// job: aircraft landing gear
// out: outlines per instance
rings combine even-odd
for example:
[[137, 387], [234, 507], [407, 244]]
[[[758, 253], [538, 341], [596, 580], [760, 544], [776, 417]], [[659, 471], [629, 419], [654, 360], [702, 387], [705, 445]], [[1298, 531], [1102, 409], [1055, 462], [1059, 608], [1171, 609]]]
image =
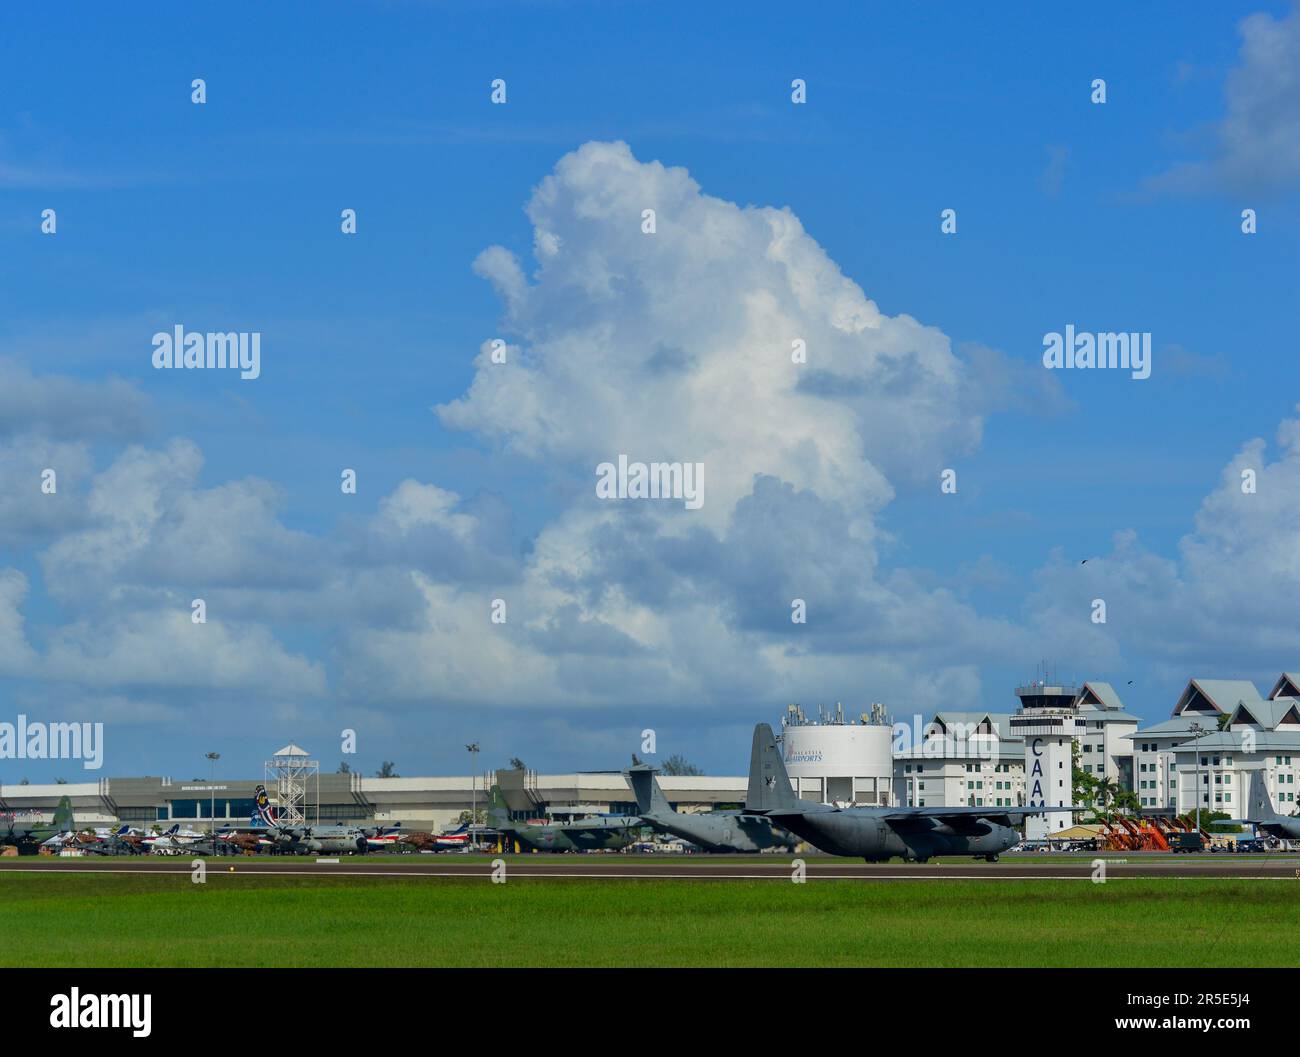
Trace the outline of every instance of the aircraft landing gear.
[[991, 853], [984, 856], [985, 861], [990, 863], [994, 863], [999, 861], [999, 855], [996, 853]]

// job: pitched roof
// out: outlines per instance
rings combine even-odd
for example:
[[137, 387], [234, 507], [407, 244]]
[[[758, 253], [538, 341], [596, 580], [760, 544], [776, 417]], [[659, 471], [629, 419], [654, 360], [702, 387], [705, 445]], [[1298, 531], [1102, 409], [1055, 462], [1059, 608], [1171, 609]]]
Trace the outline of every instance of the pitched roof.
[[1289, 727], [1300, 732], [1300, 701], [1293, 697], [1284, 697], [1262, 701], [1243, 701], [1233, 710], [1231, 724], [1250, 723], [1271, 731]]
[[1124, 706], [1118, 694], [1109, 682], [1085, 682], [1076, 698], [1076, 705], [1083, 707], [1091, 706], [1097, 708], [1122, 711]]
[[1253, 683], [1247, 680], [1222, 680], [1193, 678], [1188, 684], [1175, 706], [1172, 715], [1177, 716], [1187, 712], [1197, 712], [1205, 714], [1230, 713], [1240, 700], [1256, 701], [1261, 699], [1257, 689]]
[[941, 711], [936, 713], [926, 728], [938, 722], [946, 732], [959, 724], [976, 730], [983, 721], [987, 720], [995, 733], [1001, 739], [1021, 740], [1012, 736], [1009, 723], [1010, 713], [996, 713], [985, 711]]
[[1300, 697], [1300, 673], [1283, 672], [1279, 677], [1269, 695], [1270, 700], [1282, 697]]

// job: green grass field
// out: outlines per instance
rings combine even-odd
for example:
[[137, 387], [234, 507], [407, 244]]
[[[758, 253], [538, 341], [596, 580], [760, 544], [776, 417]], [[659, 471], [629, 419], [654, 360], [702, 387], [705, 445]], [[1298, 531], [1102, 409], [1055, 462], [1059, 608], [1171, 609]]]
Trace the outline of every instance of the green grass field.
[[1103, 885], [1059, 880], [882, 882], [815, 881], [802, 885], [767, 881], [559, 880], [518, 878], [497, 886], [482, 877], [464, 880], [211, 876], [207, 884], [192, 884], [186, 876], [0, 874], [0, 964], [9, 966], [97, 967], [186, 966], [1300, 966], [1300, 891], [1280, 881], [1123, 879]]

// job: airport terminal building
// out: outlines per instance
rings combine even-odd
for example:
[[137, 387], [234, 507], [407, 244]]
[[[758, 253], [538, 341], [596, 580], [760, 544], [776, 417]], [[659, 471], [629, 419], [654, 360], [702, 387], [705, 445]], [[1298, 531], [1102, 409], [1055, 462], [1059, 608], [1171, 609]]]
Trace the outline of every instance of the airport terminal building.
[[[204, 832], [213, 821], [217, 827], [250, 825], [258, 779], [187, 781], [163, 777], [113, 777], [87, 783], [0, 785], [0, 813], [39, 814], [48, 822], [62, 796], [69, 796], [79, 828], [125, 823], [146, 831], [168, 828], [175, 823]], [[481, 816], [494, 776], [366, 777], [354, 774], [320, 774], [308, 791], [308, 824], [400, 825], [403, 830], [441, 831], [455, 826], [473, 804]], [[511, 814], [522, 819], [546, 814], [558, 818], [605, 812], [635, 811], [635, 801], [624, 777], [617, 771], [543, 775], [533, 772], [504, 771], [497, 773]], [[744, 803], [746, 779], [721, 777], [661, 777], [659, 782], [671, 804], [684, 811], [702, 811]]]
[[[1127, 711], [1110, 683], [1090, 681], [1077, 688], [1036, 682], [1016, 690], [1020, 707], [1013, 711], [939, 710], [908, 723], [892, 721], [881, 704], [850, 720], [839, 705], [810, 719], [799, 706], [790, 706], [781, 723], [782, 752], [796, 795], [811, 801], [869, 806], [968, 806], [1011, 807], [1072, 802], [1072, 761], [1083, 771], [1135, 793], [1143, 813], [1186, 814], [1197, 806], [1237, 816], [1245, 809], [1248, 777], [1262, 776], [1277, 811], [1286, 816], [1300, 808], [1300, 674], [1283, 673], [1265, 697], [1249, 681], [1191, 679], [1177, 701], [1171, 719], [1145, 726]], [[473, 805], [482, 813], [490, 785], [499, 783], [513, 818], [574, 817], [599, 813], [636, 813], [635, 798], [619, 770], [552, 774], [509, 770], [472, 776], [367, 777], [354, 773], [313, 774], [307, 795], [308, 823], [383, 825], [437, 832], [455, 826]], [[125, 823], [146, 830], [180, 824], [198, 829], [249, 824], [257, 779], [180, 780], [167, 777], [116, 777], [81, 783], [42, 785], [0, 783], [0, 812], [51, 817], [61, 797], [70, 797], [79, 827]], [[725, 776], [659, 776], [666, 799], [679, 811], [695, 812], [743, 806], [749, 781], [744, 773]], [[1044, 836], [1070, 825], [1069, 813], [1044, 817], [1032, 836]], [[275, 755], [282, 761], [308, 755], [291, 744]], [[748, 744], [736, 749], [737, 761], [748, 759]]]

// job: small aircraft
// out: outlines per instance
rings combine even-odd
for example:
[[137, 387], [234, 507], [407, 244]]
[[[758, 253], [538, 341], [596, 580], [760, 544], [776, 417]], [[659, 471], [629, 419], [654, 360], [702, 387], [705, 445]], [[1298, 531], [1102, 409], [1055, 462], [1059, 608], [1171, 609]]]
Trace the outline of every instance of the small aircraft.
[[143, 854], [145, 850], [138, 831], [132, 832], [130, 825], [124, 825], [113, 831], [102, 827], [83, 835], [86, 839], [80, 842], [78, 846], [85, 853], [97, 855], [134, 855]]
[[181, 854], [192, 845], [203, 839], [203, 835], [190, 829], [182, 830], [179, 823], [175, 823], [161, 834], [153, 835], [140, 838], [140, 843], [153, 854]]
[[473, 846], [469, 823], [463, 823], [455, 829], [438, 834], [425, 831], [416, 831], [404, 834], [400, 838], [401, 842], [419, 850], [436, 852], [465, 849]]

